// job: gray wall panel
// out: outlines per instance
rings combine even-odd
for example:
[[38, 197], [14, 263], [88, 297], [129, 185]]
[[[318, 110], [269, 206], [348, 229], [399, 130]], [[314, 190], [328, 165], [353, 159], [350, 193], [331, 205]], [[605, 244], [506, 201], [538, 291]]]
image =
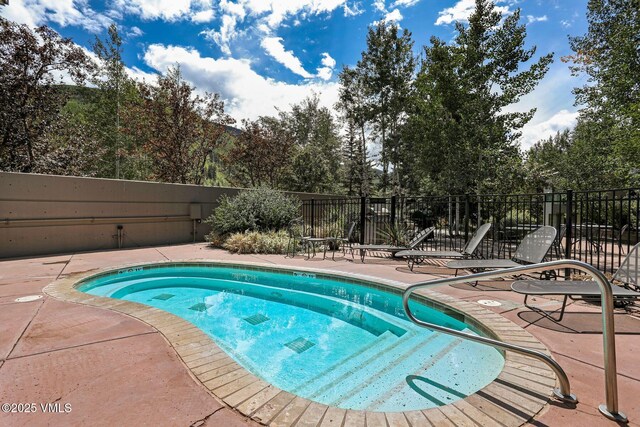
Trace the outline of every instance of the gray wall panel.
[[[117, 226], [122, 225], [124, 234], [123, 247], [133, 247], [191, 242], [193, 223], [189, 216], [191, 203], [201, 204], [203, 219], [210, 215], [220, 195], [234, 196], [241, 189], [231, 188], [73, 177], [0, 172], [0, 258], [117, 248]], [[196, 241], [202, 241], [209, 230], [209, 225], [201, 223], [196, 225]], [[318, 199], [335, 198], [340, 196], [299, 193], [292, 193], [303, 199]]]

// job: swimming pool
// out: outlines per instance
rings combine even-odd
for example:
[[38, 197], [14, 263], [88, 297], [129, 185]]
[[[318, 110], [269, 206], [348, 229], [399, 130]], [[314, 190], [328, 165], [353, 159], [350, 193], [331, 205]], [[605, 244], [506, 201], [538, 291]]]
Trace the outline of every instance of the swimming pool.
[[[281, 389], [310, 400], [341, 408], [383, 412], [408, 411], [444, 405], [466, 397], [493, 381], [501, 371], [504, 363], [503, 355], [493, 348], [420, 328], [406, 319], [399, 295], [386, 288], [370, 283], [305, 272], [218, 265], [178, 265], [166, 264], [113, 271], [84, 280], [77, 289], [86, 293], [142, 303], [173, 313], [193, 323], [206, 333], [227, 353], [248, 371]], [[412, 308], [420, 319], [467, 332], [480, 332], [460, 320], [417, 302], [411, 302]]]

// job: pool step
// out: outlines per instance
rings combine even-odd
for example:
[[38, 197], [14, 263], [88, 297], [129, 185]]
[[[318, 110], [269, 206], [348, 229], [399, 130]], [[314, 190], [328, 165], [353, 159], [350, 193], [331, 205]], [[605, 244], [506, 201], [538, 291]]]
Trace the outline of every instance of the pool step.
[[[462, 340], [447, 337], [447, 341], [439, 340], [438, 345], [418, 348], [415, 353], [411, 355], [411, 359], [398, 360], [398, 364], [390, 364], [380, 370], [377, 376], [353, 388], [346, 394], [347, 398], [335, 402], [334, 404], [344, 404], [349, 405], [355, 403], [366, 406], [368, 410], [378, 411], [387, 406], [392, 408], [417, 399], [424, 401], [424, 407], [444, 405], [467, 396], [452, 385], [450, 379], [433, 380], [442, 374], [441, 369], [447, 371], [446, 376], [453, 370], [447, 368], [447, 359], [452, 357], [452, 351], [461, 344]], [[378, 390], [387, 390], [382, 392]]]
[[[340, 376], [331, 375], [329, 380], [317, 388], [311, 397], [323, 401], [328, 401], [333, 405], [348, 406], [352, 404], [366, 402], [374, 402], [389, 388], [389, 384], [395, 384], [406, 380], [407, 376], [424, 372], [423, 366], [433, 358], [443, 357], [439, 353], [451, 343], [451, 339], [444, 334], [433, 333], [429, 335], [421, 334], [414, 334], [409, 337], [396, 339], [392, 345], [381, 348], [373, 355], [364, 360], [357, 360], [356, 367]], [[378, 373], [373, 376], [362, 376], [360, 366], [377, 367], [371, 370]], [[425, 402], [427, 407], [429, 402]]]
[[390, 334], [387, 339], [382, 342], [378, 339], [364, 350], [354, 353], [344, 361], [333, 366], [330, 372], [313, 382], [310, 387], [306, 387], [304, 391], [308, 393], [311, 398], [318, 398], [322, 396], [333, 396], [341, 393], [338, 391], [361, 382], [361, 367], [366, 366], [391, 364], [396, 359], [411, 351], [417, 345], [424, 345], [425, 340], [430, 341], [436, 338], [439, 334], [422, 333], [418, 334], [414, 331], [409, 331], [404, 336], [398, 337]]
[[395, 343], [397, 339], [393, 332], [387, 331], [368, 344], [357, 349], [352, 353], [346, 357], [340, 360], [331, 366], [298, 386], [292, 390], [293, 393], [306, 395], [321, 387], [324, 382], [333, 377], [338, 377], [352, 370], [356, 370], [361, 366], [361, 362], [376, 354], [380, 346], [387, 348]]

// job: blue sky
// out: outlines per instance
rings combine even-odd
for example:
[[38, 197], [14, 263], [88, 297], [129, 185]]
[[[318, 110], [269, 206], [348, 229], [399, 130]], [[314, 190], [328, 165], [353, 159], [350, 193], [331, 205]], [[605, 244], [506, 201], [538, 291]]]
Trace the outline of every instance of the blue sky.
[[[455, 36], [454, 21], [466, 21], [473, 8], [474, 0], [113, 0], [103, 2], [84, 0], [9, 0], [9, 6], [0, 9], [0, 14], [9, 19], [32, 26], [46, 24], [88, 50], [96, 35], [104, 36], [108, 25], [115, 21], [125, 39], [124, 58], [132, 76], [153, 81], [154, 73], [165, 71], [169, 66], [179, 63], [186, 79], [201, 90], [220, 93], [226, 101], [227, 111], [236, 119], [276, 114], [276, 108], [286, 109], [314, 91], [329, 108], [336, 102], [338, 90], [337, 75], [343, 65], [354, 66], [366, 46], [366, 29], [375, 21], [386, 18], [413, 32], [416, 55], [433, 35], [449, 42]], [[567, 35], [583, 35], [586, 30], [586, 0], [498, 0], [496, 6], [505, 16], [520, 7], [523, 23], [527, 23], [528, 45], [537, 44], [539, 55], [555, 51], [555, 61], [546, 77], [535, 91], [523, 99], [514, 109], [523, 110], [535, 107], [539, 110], [523, 132], [522, 145], [524, 149], [542, 138], [574, 124], [577, 115], [571, 88], [583, 84], [583, 80], [572, 76], [560, 57], [570, 53]]]

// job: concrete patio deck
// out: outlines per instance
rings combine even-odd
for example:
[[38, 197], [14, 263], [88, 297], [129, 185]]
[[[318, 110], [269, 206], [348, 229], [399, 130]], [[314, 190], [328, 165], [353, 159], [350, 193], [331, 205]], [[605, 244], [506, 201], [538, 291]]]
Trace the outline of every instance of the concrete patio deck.
[[[70, 274], [137, 262], [195, 259], [246, 261], [315, 268], [368, 275], [410, 284], [447, 274], [447, 270], [431, 265], [419, 266], [413, 274], [401, 261], [369, 257], [364, 264], [337, 256], [336, 261], [304, 258], [287, 259], [279, 255], [234, 255], [199, 244], [147, 248], [94, 252], [0, 261], [0, 403], [59, 403], [59, 413], [45, 413], [38, 407], [36, 413], [0, 413], [0, 425], [137, 425], [214, 426], [257, 425], [218, 400], [192, 375], [169, 342], [154, 328], [129, 316], [108, 310], [60, 301], [42, 294], [42, 289], [52, 281]], [[524, 328], [546, 345], [567, 373], [580, 402], [574, 409], [553, 400], [529, 422], [534, 425], [569, 426], [615, 425], [598, 413], [597, 406], [605, 401], [600, 307], [575, 303], [570, 305], [562, 323], [555, 323], [523, 307], [521, 296], [508, 291], [507, 282], [491, 282], [476, 288], [464, 285], [438, 287], [436, 291], [470, 302], [486, 299], [500, 301], [502, 306], [489, 308]], [[616, 320], [620, 410], [626, 413], [632, 425], [640, 425], [640, 319], [618, 310]], [[536, 298], [535, 303], [545, 305], [546, 310], [560, 305], [557, 300]], [[43, 295], [41, 299], [30, 302], [14, 302], [17, 297]], [[445, 415], [442, 426], [471, 420], [448, 419]], [[477, 418], [476, 425], [487, 425]], [[67, 402], [71, 410], [65, 413]]]

